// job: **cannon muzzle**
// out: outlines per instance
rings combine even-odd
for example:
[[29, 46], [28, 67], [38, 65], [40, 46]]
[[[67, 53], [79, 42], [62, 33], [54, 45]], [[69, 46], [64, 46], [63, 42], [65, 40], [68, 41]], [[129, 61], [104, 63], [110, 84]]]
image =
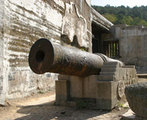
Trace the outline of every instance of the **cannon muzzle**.
[[79, 76], [83, 77], [91, 75], [98, 75], [104, 62], [114, 61], [102, 54], [94, 54], [87, 52], [81, 50], [73, 47], [65, 47], [58, 44], [53, 43], [47, 39], [43, 38], [35, 42], [31, 48], [29, 55], [29, 65], [33, 72], [37, 73], [38, 74], [42, 74], [48, 72], [58, 73], [68, 75], [72, 75]]

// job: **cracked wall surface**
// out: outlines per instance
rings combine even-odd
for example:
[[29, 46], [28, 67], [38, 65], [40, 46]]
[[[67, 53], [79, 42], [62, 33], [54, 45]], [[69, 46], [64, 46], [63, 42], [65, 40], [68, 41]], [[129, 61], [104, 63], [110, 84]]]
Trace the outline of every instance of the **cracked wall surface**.
[[4, 34], [4, 0], [1, 0], [0, 3], [0, 103], [3, 104], [4, 104], [5, 100], [5, 95], [7, 83], [5, 82], [3, 78], [4, 76], [4, 68], [3, 70], [4, 66], [4, 39], [3, 41], [4, 37], [3, 38]]
[[2, 66], [0, 69], [0, 92], [1, 96], [0, 103], [3, 104], [4, 102], [4, 98], [15, 98], [27, 96], [35, 92], [43, 90], [51, 90], [54, 86], [54, 82], [57, 78], [57, 74], [48, 73], [43, 75], [37, 75], [33, 73], [30, 69], [28, 65], [28, 55], [30, 48], [35, 41], [40, 38], [47, 38], [54, 42], [58, 44], [67, 45], [65, 46], [71, 45], [79, 48], [83, 48], [88, 51], [92, 50], [91, 49], [91, 18], [90, 0], [56, 0], [21, 0], [17, 1], [13, 0], [1, 0], [0, 3], [0, 65]]

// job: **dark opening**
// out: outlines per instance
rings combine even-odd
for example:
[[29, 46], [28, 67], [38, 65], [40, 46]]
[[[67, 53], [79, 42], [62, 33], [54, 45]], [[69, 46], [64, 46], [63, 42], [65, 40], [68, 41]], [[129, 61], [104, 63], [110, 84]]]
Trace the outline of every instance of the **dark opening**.
[[119, 40], [115, 40], [112, 33], [111, 32], [111, 31], [105, 29], [99, 26], [94, 22], [92, 22], [92, 36], [93, 34], [92, 41], [92, 52], [95, 53], [102, 53], [108, 56], [109, 57], [114, 58], [118, 58], [120, 57], [119, 52]]
[[38, 62], [42, 62], [44, 59], [45, 55], [43, 51], [39, 50], [36, 54], [36, 61]]
[[96, 24], [97, 23], [92, 22], [92, 35], [93, 33], [92, 42], [92, 49], [93, 53], [104, 53], [103, 49], [103, 45], [102, 34], [106, 32], [108, 31], [106, 31], [101, 27]]
[[93, 34], [92, 43], [92, 49], [93, 53], [100, 53], [101, 52], [101, 48], [100, 44], [101, 40], [100, 42], [100, 37], [98, 37], [96, 38]]
[[119, 40], [115, 40], [117, 41], [104, 41], [104, 48], [106, 55], [112, 58], [119, 58], [120, 57], [119, 52]]

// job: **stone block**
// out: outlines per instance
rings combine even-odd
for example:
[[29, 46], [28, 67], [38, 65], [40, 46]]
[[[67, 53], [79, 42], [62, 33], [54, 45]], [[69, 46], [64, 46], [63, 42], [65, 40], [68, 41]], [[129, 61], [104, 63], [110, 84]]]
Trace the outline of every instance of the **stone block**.
[[95, 98], [96, 96], [96, 91], [97, 81], [97, 77], [99, 76], [95, 75], [91, 75], [93, 76], [86, 77], [84, 80], [84, 89], [83, 87], [84, 93], [84, 98]]
[[60, 105], [63, 104], [61, 105], [65, 104], [68, 98], [68, 81], [66, 80], [59, 80], [57, 81], [56, 82], [56, 104], [58, 105]]
[[147, 82], [143, 83], [133, 84], [131, 85], [126, 87], [125, 90], [126, 97], [130, 107], [132, 110], [133, 111], [137, 114], [136, 115], [147, 119]]
[[70, 93], [72, 98], [83, 98], [84, 96], [84, 88], [83, 90], [84, 86], [84, 78], [77, 77], [75, 76], [71, 76], [70, 79]]
[[117, 103], [117, 85], [118, 83], [114, 81], [97, 81], [97, 85], [96, 92], [97, 90], [96, 103], [97, 109], [103, 109], [110, 110], [115, 107], [115, 106]]
[[98, 80], [103, 81], [113, 81], [115, 79], [114, 75], [99, 75], [98, 78]]
[[96, 96], [96, 88], [97, 80], [98, 76], [96, 75], [91, 75], [91, 76], [83, 78], [79, 77], [71, 76], [70, 81], [70, 88], [71, 86], [70, 90], [70, 93], [72, 98], [95, 98]]

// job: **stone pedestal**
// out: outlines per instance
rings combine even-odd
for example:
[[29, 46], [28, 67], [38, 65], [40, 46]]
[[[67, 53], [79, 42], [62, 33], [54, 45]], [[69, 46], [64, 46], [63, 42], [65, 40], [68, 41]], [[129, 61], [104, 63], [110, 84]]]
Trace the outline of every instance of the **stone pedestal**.
[[97, 81], [97, 91], [96, 89], [97, 93], [96, 100], [96, 105], [97, 109], [105, 109], [110, 110], [116, 106], [118, 100], [117, 97], [117, 88], [118, 82], [114, 81]]
[[69, 105], [70, 102], [77, 104], [75, 105], [80, 105], [89, 108], [102, 109], [109, 110], [113, 109], [117, 104], [120, 99], [124, 96], [124, 89], [125, 85], [131, 84], [137, 81], [137, 78], [135, 68], [133, 67], [128, 66], [122, 67], [117, 63], [105, 63], [102, 68], [100, 75], [94, 75], [87, 77], [83, 78], [81, 77], [71, 76], [59, 75], [58, 79], [60, 80], [56, 81], [56, 104], [59, 105]]
[[60, 80], [56, 81], [56, 101], [57, 105], [60, 104], [58, 105], [63, 104], [61, 105], [66, 104], [66, 102], [68, 99], [68, 81], [66, 80]]

